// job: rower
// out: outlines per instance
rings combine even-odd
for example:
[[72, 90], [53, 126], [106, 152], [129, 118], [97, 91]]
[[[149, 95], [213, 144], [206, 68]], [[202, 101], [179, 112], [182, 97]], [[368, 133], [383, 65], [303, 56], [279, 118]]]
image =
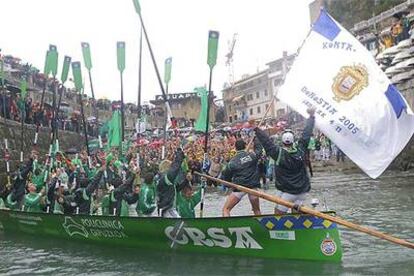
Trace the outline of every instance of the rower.
[[179, 213], [180, 217], [185, 218], [195, 218], [195, 212], [194, 208], [200, 203], [201, 199], [201, 185], [195, 192], [192, 185], [191, 186], [192, 174], [188, 171], [186, 178], [187, 181], [185, 181], [181, 188], [181, 191], [177, 193], [177, 197], [176, 201], [178, 213]]
[[[227, 181], [230, 181], [249, 188], [256, 189], [260, 187], [259, 177], [257, 169], [258, 160], [262, 151], [262, 148], [255, 145], [255, 153], [251, 152], [249, 153], [245, 151], [246, 143], [241, 139], [236, 141], [235, 146], [237, 152], [235, 156], [231, 159], [222, 173], [222, 178]], [[231, 211], [247, 193], [236, 190], [233, 190], [232, 193], [228, 196], [222, 211], [224, 217], [229, 217]], [[248, 197], [255, 215], [261, 215], [259, 198], [249, 194]]]
[[175, 218], [180, 217], [176, 209], [175, 203], [176, 193], [176, 186], [177, 184], [176, 179], [179, 175], [181, 171], [181, 165], [184, 160], [185, 156], [183, 150], [179, 147], [175, 153], [175, 157], [173, 163], [169, 160], [163, 160], [160, 165], [160, 178], [157, 186], [158, 204], [158, 209], [162, 210], [161, 215], [166, 218]]
[[[302, 205], [311, 187], [310, 180], [306, 167], [306, 153], [310, 138], [313, 131], [315, 119], [314, 117], [315, 109], [308, 109], [308, 113], [310, 116], [307, 120], [301, 139], [295, 145], [294, 134], [290, 131], [285, 131], [282, 135], [282, 145], [280, 146], [274, 144], [266, 133], [257, 127], [254, 128], [257, 138], [264, 148], [268, 156], [272, 157], [275, 161], [275, 171], [276, 179], [275, 183], [277, 190], [277, 196], [285, 200], [292, 202], [297, 206]], [[280, 205], [276, 205], [275, 210], [275, 214], [285, 214], [290, 210], [286, 206]]]
[[139, 216], [145, 217], [149, 217], [152, 215], [156, 208], [156, 187], [154, 183], [154, 177], [153, 173], [147, 172], [144, 176], [144, 182], [140, 190], [138, 203], [136, 207], [136, 210]]

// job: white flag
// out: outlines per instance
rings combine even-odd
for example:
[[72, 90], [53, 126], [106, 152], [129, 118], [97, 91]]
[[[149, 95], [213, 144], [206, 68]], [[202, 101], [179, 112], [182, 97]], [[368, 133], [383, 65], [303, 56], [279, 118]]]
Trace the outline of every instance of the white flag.
[[391, 84], [384, 72], [380, 69], [371, 53], [353, 36], [322, 10], [292, 67], [286, 78], [284, 85], [279, 90], [278, 97], [304, 116], [308, 107], [316, 107], [316, 125], [323, 132], [350, 158], [364, 171], [372, 178], [378, 177], [401, 151], [410, 139], [414, 131], [414, 118], [412, 110], [395, 86]]

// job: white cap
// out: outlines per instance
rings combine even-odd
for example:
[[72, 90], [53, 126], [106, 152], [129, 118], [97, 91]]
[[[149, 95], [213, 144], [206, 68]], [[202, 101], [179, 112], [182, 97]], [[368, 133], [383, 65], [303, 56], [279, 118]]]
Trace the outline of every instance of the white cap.
[[286, 132], [282, 134], [282, 143], [288, 145], [289, 145], [293, 144], [294, 140], [294, 136], [293, 133], [290, 132]]

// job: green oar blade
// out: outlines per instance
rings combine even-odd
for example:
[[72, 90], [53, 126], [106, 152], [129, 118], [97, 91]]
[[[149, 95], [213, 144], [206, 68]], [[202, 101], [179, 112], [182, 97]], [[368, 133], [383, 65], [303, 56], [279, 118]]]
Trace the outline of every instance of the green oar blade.
[[218, 44], [219, 36], [219, 32], [217, 31], [209, 31], [208, 46], [208, 57], [207, 62], [211, 69], [216, 65], [217, 55]]
[[67, 80], [70, 67], [71, 61], [71, 57], [67, 56], [64, 57], [64, 62], [61, 77], [61, 81], [63, 85]]
[[141, 9], [140, 5], [139, 0], [133, 0], [133, 1], [135, 8], [136, 12], [139, 14], [141, 13]]
[[46, 54], [45, 60], [44, 71], [43, 71], [45, 76], [49, 76], [48, 75], [50, 71], [49, 70], [49, 49]]
[[117, 42], [117, 58], [118, 70], [122, 73], [125, 69], [125, 42]]
[[72, 65], [72, 71], [74, 79], [76, 91], [77, 90], [80, 94], [83, 88], [82, 78], [81, 67], [81, 63], [79, 62], [73, 62]]
[[54, 76], [58, 75], [57, 74], [58, 60], [58, 55], [57, 48], [55, 45], [51, 45], [49, 46], [48, 65], [48, 73], [50, 73]]
[[91, 70], [92, 66], [91, 54], [90, 47], [89, 43], [85, 42], [82, 42], [81, 44], [82, 48], [82, 52], [85, 66], [88, 70]]
[[165, 68], [164, 77], [164, 81], [167, 85], [170, 82], [171, 78], [172, 61], [172, 57], [170, 57], [165, 60]]

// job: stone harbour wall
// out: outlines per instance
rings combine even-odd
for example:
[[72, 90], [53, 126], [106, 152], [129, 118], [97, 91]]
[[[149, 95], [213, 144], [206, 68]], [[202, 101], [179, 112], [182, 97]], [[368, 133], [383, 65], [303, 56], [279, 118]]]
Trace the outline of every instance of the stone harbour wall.
[[[0, 143], [1, 147], [0, 166], [0, 184], [3, 183], [6, 172], [6, 163], [4, 157], [4, 150], [5, 146], [4, 141], [5, 136], [8, 140], [8, 145], [10, 156], [10, 168], [12, 173], [16, 169], [19, 164], [20, 157], [21, 141], [21, 124], [14, 121], [7, 120], [6, 125], [3, 118], [0, 118]], [[63, 151], [70, 148], [75, 148], [79, 150], [85, 144], [83, 136], [73, 132], [59, 130], [59, 141], [60, 147]], [[33, 145], [36, 127], [35, 125], [30, 125], [24, 124], [23, 139], [24, 157], [26, 160], [28, 156], [33, 148]], [[37, 149], [42, 155], [46, 155], [48, 153], [50, 142], [50, 128], [40, 127], [39, 133]]]

